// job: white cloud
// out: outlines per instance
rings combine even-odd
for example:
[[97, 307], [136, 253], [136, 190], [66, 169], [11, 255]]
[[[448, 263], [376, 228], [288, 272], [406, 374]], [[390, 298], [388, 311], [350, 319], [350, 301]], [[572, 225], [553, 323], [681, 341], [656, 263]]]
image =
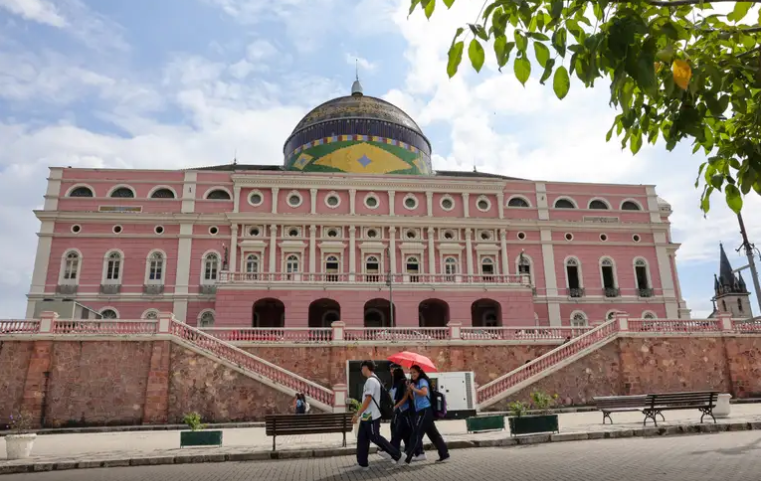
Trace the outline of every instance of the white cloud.
[[46, 0], [0, 0], [0, 8], [4, 8], [12, 13], [20, 16], [25, 19], [60, 28], [67, 26], [68, 22], [58, 11], [55, 5]]

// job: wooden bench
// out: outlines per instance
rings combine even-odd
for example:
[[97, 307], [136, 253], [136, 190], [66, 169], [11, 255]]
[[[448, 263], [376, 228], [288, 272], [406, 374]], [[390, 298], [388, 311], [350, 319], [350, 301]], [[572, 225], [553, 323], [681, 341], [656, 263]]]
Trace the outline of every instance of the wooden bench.
[[343, 433], [343, 447], [347, 447], [346, 437], [346, 433], [352, 431], [352, 413], [328, 413], [326, 414], [317, 414], [309, 415], [305, 414], [293, 415], [271, 415], [265, 416], [266, 436], [273, 436], [273, 451], [276, 451], [276, 437], [279, 435], [299, 435], [308, 434]]
[[657, 426], [656, 415], [660, 415], [663, 419], [662, 411], [670, 410], [697, 409], [703, 413], [699, 422], [703, 423], [705, 415], [710, 415], [716, 424], [716, 420], [712, 412], [716, 404], [718, 397], [718, 392], [689, 392], [686, 393], [650, 394], [646, 396], [645, 406], [642, 412], [645, 416], [642, 426], [646, 425], [647, 419], [652, 419], [656, 427]]
[[634, 396], [616, 396], [594, 397], [593, 399], [598, 409], [603, 413], [603, 424], [605, 424], [606, 417], [613, 424], [610, 414], [613, 412], [625, 412], [638, 411], [642, 412], [646, 406], [647, 395], [636, 395]]

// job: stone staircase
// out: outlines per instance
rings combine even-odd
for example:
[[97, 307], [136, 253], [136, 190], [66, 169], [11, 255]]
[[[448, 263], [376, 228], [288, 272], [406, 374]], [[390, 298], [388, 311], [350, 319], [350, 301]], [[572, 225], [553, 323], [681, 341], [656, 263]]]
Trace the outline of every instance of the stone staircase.
[[597, 350], [615, 339], [618, 333], [618, 320], [613, 319], [601, 325], [524, 365], [477, 389], [478, 408], [482, 410], [512, 395], [570, 364], [592, 352]]
[[172, 319], [169, 325], [169, 330], [173, 341], [191, 350], [211, 358], [253, 379], [274, 389], [292, 396], [298, 393], [303, 393], [307, 398], [311, 406], [325, 412], [333, 412], [335, 395], [333, 391], [293, 373], [241, 349], [176, 320]]

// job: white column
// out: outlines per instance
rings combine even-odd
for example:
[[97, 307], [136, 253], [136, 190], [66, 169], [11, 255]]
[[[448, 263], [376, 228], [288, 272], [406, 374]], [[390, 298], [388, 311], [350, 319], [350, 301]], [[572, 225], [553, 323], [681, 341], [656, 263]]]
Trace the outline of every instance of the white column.
[[558, 293], [554, 254], [551, 231], [543, 228], [540, 232], [545, 280], [546, 294], [548, 298], [548, 313], [551, 326], [561, 326], [560, 306], [557, 299]]
[[[429, 268], [428, 273], [434, 277], [436, 273], [436, 258], [435, 254], [434, 233], [434, 227], [429, 227], [427, 231], [428, 233], [428, 240]], [[429, 205], [430, 203], [430, 197], [429, 199]], [[435, 281], [433, 278], [431, 281]]]
[[355, 214], [356, 198], [356, 189], [351, 189], [349, 190], [350, 198], [350, 214], [353, 215]]
[[316, 234], [317, 228], [314, 224], [309, 227], [310, 234], [309, 255], [309, 270], [310, 274], [316, 274]]
[[58, 207], [59, 196], [61, 196], [61, 181], [63, 172], [63, 168], [50, 168], [50, 172], [48, 180], [47, 190], [45, 195], [44, 210], [51, 211], [49, 210], [55, 211]]
[[349, 281], [354, 282], [355, 281], [356, 263], [356, 231], [355, 226], [351, 225], [349, 229]]
[[501, 254], [502, 262], [502, 275], [509, 275], [509, 264], [507, 248], [507, 233], [506, 229], [500, 229]]
[[229, 272], [237, 272], [237, 255], [238, 233], [238, 224], [236, 223], [232, 225], [231, 232], [231, 240], [229, 260], [230, 264], [228, 268]]
[[272, 214], [276, 214], [278, 209], [278, 200], [279, 188], [274, 186], [271, 190], [272, 194]]
[[391, 274], [396, 274], [396, 242], [395, 237], [396, 227], [389, 227], [389, 254], [390, 270]]
[[470, 194], [468, 193], [463, 193], [462, 195], [463, 203], [463, 207], [464, 217], [467, 218], [469, 217], [469, 198]]
[[536, 204], [538, 211], [538, 216], [539, 220], [549, 220], [549, 209], [548, 202], [546, 192], [546, 184], [542, 182], [538, 182], [535, 184], [536, 194]]
[[499, 193], [497, 194], [498, 206], [499, 218], [504, 220], [504, 210], [505, 206], [504, 199], [504, 193]]
[[650, 214], [650, 221], [653, 223], [663, 223], [660, 212], [660, 207], [658, 204], [658, 197], [653, 186], [646, 186], [647, 200], [646, 207]]
[[181, 209], [182, 213], [190, 213], [194, 212], [196, 194], [197, 184], [196, 186], [197, 172], [191, 171], [185, 172], [183, 190], [181, 195], [182, 201], [182, 207]]
[[395, 191], [388, 191], [389, 207], [389, 215], [394, 217], [395, 213]]
[[276, 254], [277, 232], [277, 225], [270, 225], [270, 235], [269, 258], [269, 273], [275, 273], [276, 261]]
[[190, 280], [190, 271], [192, 247], [193, 224], [187, 223], [180, 224], [180, 234], [178, 244], [175, 284], [175, 288], [174, 292], [175, 296], [182, 296], [182, 299], [174, 299], [172, 311], [180, 321], [187, 322], [187, 300], [188, 288]]
[[46, 280], [49, 268], [49, 264], [55, 223], [52, 221], [42, 221], [40, 230], [36, 256], [34, 267], [30, 292], [32, 294], [40, 294], [44, 293], [45, 289]]
[[431, 217], [433, 214], [433, 192], [429, 191], [426, 192], [427, 204], [427, 216]]
[[[467, 268], [467, 272], [470, 277], [474, 274], [473, 253], [473, 249], [471, 237], [472, 231], [471, 227], [470, 228], [465, 229], [465, 233], [466, 244]], [[472, 283], [472, 278], [467, 281]], [[464, 198], [468, 194], [463, 194]]]
[[311, 214], [316, 214], [316, 209], [317, 195], [318, 189], [314, 188], [312, 188], [311, 190], [310, 188], [311, 204]]
[[239, 212], [240, 202], [240, 197], [241, 187], [239, 186], [235, 186], [234, 189], [234, 213], [238, 213]]

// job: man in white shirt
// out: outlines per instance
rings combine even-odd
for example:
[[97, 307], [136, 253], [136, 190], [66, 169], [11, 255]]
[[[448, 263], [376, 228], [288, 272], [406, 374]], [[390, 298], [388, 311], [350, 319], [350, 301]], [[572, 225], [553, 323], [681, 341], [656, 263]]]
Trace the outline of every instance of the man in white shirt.
[[394, 448], [380, 433], [381, 413], [380, 409], [382, 388], [380, 381], [374, 373], [375, 365], [373, 361], [364, 361], [361, 365], [362, 374], [367, 378], [363, 391], [363, 402], [353, 419], [353, 423], [359, 419], [360, 423], [357, 444], [357, 463], [363, 469], [369, 469], [368, 458], [370, 443], [374, 443], [385, 452], [389, 454], [395, 463], [401, 461], [401, 454], [399, 450]]

